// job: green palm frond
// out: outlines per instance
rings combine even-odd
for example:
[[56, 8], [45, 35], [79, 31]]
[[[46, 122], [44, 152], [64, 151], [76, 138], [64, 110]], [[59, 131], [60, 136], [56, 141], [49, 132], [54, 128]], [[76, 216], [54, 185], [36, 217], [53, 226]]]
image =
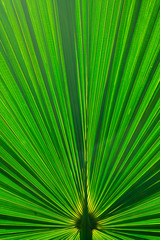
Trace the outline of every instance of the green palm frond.
[[160, 4], [159, 0], [27, 0], [0, 0], [0, 68], [1, 90], [1, 150], [0, 173], [0, 239], [46, 240], [53, 239], [69, 240], [73, 239], [90, 240], [88, 239], [131, 240], [142, 239], [155, 240], [160, 239], [160, 182], [159, 124], [160, 114], [159, 110], [160, 102]]

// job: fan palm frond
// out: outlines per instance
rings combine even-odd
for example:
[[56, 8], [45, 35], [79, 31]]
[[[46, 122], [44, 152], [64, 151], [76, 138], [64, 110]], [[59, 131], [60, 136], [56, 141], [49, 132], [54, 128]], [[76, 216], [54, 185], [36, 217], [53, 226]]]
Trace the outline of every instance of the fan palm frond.
[[160, 2], [156, 0], [75, 0], [0, 0], [0, 67], [1, 89], [1, 130], [0, 195], [0, 239], [46, 240], [53, 239], [71, 240], [108, 239], [112, 240], [121, 239], [125, 240], [138, 239], [158, 240], [160, 236], [160, 158], [159, 149], [160, 63]]

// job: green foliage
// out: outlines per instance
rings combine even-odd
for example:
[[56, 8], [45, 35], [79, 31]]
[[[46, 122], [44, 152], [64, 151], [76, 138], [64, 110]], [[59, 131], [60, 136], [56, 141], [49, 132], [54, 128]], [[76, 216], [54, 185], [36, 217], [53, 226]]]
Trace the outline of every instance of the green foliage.
[[[160, 169], [159, 137], [160, 75], [160, 4], [159, 0], [0, 0], [0, 68], [1, 90], [1, 130], [0, 195], [0, 239], [46, 240], [53, 239], [69, 240], [76, 239], [85, 239], [93, 238], [95, 240], [105, 239], [114, 240], [118, 239], [129, 240], [143, 239], [158, 240], [160, 236]], [[87, 233], [91, 236], [87, 238], [82, 236]]]

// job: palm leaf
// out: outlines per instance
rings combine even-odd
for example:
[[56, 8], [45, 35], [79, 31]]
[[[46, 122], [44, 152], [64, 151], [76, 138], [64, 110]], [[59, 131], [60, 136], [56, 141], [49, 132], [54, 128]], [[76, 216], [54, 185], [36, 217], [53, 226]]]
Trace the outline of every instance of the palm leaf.
[[58, 239], [125, 239], [159, 239], [160, 233], [160, 176], [159, 132], [160, 58], [160, 5], [158, 0], [112, 0], [79, 0], [75, 1], [53, 0], [0, 0], [0, 67], [1, 89], [1, 126], [0, 199], [0, 239]]

